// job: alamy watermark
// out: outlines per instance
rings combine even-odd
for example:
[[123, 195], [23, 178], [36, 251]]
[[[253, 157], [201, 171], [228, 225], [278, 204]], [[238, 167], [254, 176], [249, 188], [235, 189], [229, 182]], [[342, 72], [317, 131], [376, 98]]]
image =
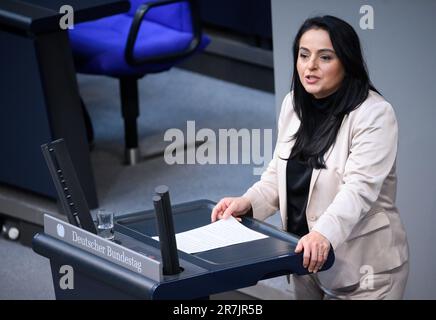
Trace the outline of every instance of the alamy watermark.
[[362, 14], [362, 16], [360, 19], [359, 25], [362, 30], [369, 30], [367, 29], [373, 30], [374, 28], [374, 8], [370, 5], [364, 5], [360, 7], [360, 14]]
[[62, 30], [73, 29], [74, 29], [74, 10], [72, 6], [70, 5], [64, 5], [60, 7], [59, 12], [59, 13], [64, 14], [60, 19], [59, 22], [59, 26]]
[[[186, 134], [181, 130], [176, 128], [168, 129], [164, 135], [164, 141], [172, 142], [165, 148], [164, 157], [165, 162], [170, 165], [179, 164], [198, 164], [202, 165], [209, 164], [218, 164], [222, 165], [233, 164], [254, 164], [260, 167], [253, 168], [253, 175], [261, 175], [264, 170], [272, 158], [273, 141], [272, 136], [272, 129], [233, 129], [218, 129], [218, 136], [214, 130], [207, 128], [203, 128], [197, 131], [195, 127], [195, 121], [187, 121]], [[196, 147], [190, 147], [185, 150], [184, 145], [190, 145]], [[200, 142], [205, 142], [197, 147], [196, 145]]]
[[73, 290], [74, 288], [74, 271], [72, 266], [70, 265], [62, 265], [60, 268], [59, 273], [63, 276], [60, 276], [59, 283], [60, 288], [63, 290]]
[[366, 290], [374, 290], [374, 270], [372, 266], [370, 265], [362, 265], [360, 269], [360, 274], [362, 274], [362, 276], [360, 280], [360, 288]]

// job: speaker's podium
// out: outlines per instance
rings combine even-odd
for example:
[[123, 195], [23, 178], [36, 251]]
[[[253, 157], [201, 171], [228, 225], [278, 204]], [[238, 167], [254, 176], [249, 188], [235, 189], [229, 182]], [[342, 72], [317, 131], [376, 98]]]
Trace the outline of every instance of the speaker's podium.
[[[178, 250], [175, 234], [210, 224], [210, 216], [215, 203], [207, 200], [203, 200], [171, 206], [167, 186], [161, 186], [155, 189], [156, 194], [153, 198], [154, 210], [135, 213], [116, 218], [114, 225], [114, 240], [110, 241], [99, 236], [70, 158], [65, 141], [61, 139], [41, 146], [58, 194], [60, 203], [69, 223], [47, 215], [44, 216], [44, 233], [38, 234], [33, 238], [33, 248], [35, 252], [50, 259], [53, 283], [57, 299], [202, 299], [214, 294], [254, 285], [260, 280], [291, 273], [302, 275], [308, 273], [302, 264], [302, 254], [294, 254], [298, 238], [260, 221], [244, 216], [241, 222], [246, 227], [261, 234], [256, 240], [245, 242], [236, 242], [206, 250]], [[330, 268], [334, 260], [334, 252], [330, 250], [329, 256], [321, 271]], [[206, 237], [196, 237], [196, 241], [200, 242], [211, 240]], [[214, 235], [219, 238], [221, 233]], [[236, 222], [238, 228], [242, 227]]]
[[[180, 274], [166, 275], [162, 273], [161, 253], [158, 241], [153, 239], [157, 234], [154, 210], [130, 214], [115, 220], [115, 243], [104, 239], [64, 222], [47, 216], [45, 220], [45, 233], [36, 235], [33, 243], [34, 251], [50, 259], [54, 287], [57, 299], [192, 299], [203, 298], [213, 294], [255, 285], [259, 280], [294, 273], [301, 275], [309, 272], [302, 266], [302, 254], [294, 254], [298, 238], [261, 221], [248, 217], [243, 217], [242, 222], [246, 227], [269, 236], [262, 239], [191, 254], [179, 250]], [[179, 233], [210, 223], [210, 214], [215, 203], [207, 199], [173, 206], [173, 212], [175, 232]], [[322, 271], [330, 268], [334, 260], [332, 249]], [[68, 278], [67, 270], [72, 271], [73, 278]], [[70, 285], [65, 281], [74, 281]]]

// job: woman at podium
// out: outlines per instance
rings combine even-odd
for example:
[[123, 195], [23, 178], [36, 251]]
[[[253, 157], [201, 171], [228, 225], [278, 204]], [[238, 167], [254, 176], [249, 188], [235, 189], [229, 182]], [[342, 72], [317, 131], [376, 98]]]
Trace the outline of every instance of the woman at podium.
[[[393, 107], [384, 98], [371, 83], [364, 60], [358, 35], [347, 22], [332, 16], [308, 18], [300, 28], [295, 38], [293, 47], [294, 65], [292, 88], [283, 101], [278, 122], [278, 137], [272, 161], [259, 180], [241, 197], [222, 198], [211, 212], [212, 221], [230, 216], [239, 216], [250, 213], [257, 219], [263, 220], [280, 210], [284, 229], [301, 237], [294, 252], [303, 254], [303, 265], [311, 273], [302, 276], [292, 275], [291, 279], [297, 299], [402, 299], [408, 275], [408, 247], [406, 235], [395, 202], [397, 180], [396, 173], [396, 162], [398, 139], [398, 125]], [[317, 274], [332, 247], [336, 258], [333, 267]]]

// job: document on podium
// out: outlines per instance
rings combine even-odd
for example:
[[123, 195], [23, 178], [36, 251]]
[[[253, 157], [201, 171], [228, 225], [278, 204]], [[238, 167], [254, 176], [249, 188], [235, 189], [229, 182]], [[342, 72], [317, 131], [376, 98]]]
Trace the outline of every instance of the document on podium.
[[[267, 238], [268, 236], [250, 229], [245, 226], [232, 216], [228, 217], [230, 218], [220, 220], [216, 222], [191, 230], [176, 234], [177, 249], [188, 253], [196, 253], [223, 247], [246, 242]], [[158, 237], [153, 237], [153, 239], [158, 240]]]

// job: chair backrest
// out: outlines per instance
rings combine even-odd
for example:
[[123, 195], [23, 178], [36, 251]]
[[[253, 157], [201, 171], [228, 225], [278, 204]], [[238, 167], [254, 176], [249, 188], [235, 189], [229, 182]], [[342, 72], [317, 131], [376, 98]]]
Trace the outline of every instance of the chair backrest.
[[[186, 1], [176, 3], [152, 8], [151, 8], [149, 12], [146, 14], [145, 19], [151, 21], [161, 24], [174, 29], [186, 32], [192, 32], [191, 16], [190, 11], [190, 4]], [[142, 0], [130, 0], [131, 6], [130, 10], [127, 14], [133, 17], [136, 11], [140, 5], [152, 1]], [[157, 0], [153, 0], [154, 3]]]

